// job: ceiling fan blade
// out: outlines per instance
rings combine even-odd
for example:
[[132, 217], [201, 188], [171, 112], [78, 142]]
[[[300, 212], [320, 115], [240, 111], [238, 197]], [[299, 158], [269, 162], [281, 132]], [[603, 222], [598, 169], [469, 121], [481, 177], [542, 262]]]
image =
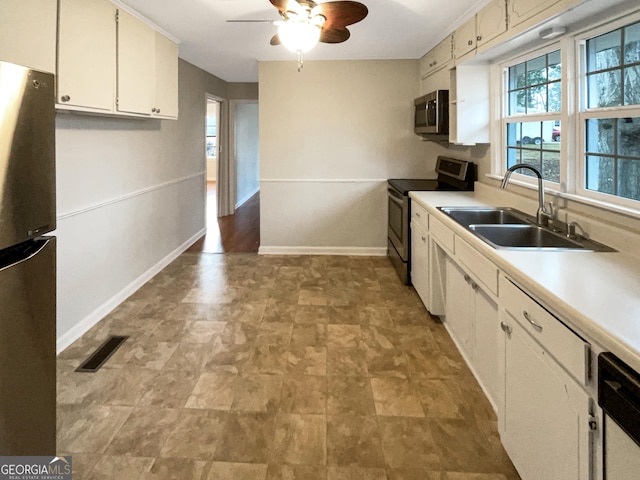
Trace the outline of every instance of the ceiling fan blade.
[[287, 8], [287, 4], [289, 3], [289, 0], [270, 0], [270, 1], [274, 7], [275, 6], [278, 10], [282, 12], [286, 12]]
[[310, 16], [321, 14], [327, 19], [324, 25], [325, 28], [333, 29], [347, 26], [358, 22], [364, 19], [368, 13], [367, 7], [361, 3], [355, 1], [346, 0], [342, 1], [335, 1], [319, 4], [312, 9]]
[[296, 14], [300, 14], [305, 12], [305, 10], [301, 4], [296, 0], [270, 0], [271, 3], [279, 10], [282, 15], [286, 17], [288, 12], [292, 12]]
[[319, 42], [332, 44], [341, 43], [349, 39], [350, 35], [349, 30], [345, 27], [341, 28], [322, 28], [320, 37]]
[[281, 42], [277, 34], [273, 36], [270, 41], [270, 45], [276, 46], [281, 44]]

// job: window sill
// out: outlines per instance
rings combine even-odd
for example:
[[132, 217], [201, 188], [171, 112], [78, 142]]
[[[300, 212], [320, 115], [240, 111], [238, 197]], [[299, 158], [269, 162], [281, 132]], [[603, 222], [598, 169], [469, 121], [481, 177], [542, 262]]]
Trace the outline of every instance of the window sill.
[[[570, 193], [562, 192], [558, 190], [545, 187], [545, 192], [556, 197], [569, 200], [581, 204], [607, 211], [627, 216], [636, 219], [640, 219], [640, 210], [606, 202]], [[517, 186], [538, 192], [537, 185], [533, 185], [527, 182], [511, 178], [508, 184], [514, 184]], [[501, 182], [504, 177], [494, 174], [486, 174], [485, 177]]]

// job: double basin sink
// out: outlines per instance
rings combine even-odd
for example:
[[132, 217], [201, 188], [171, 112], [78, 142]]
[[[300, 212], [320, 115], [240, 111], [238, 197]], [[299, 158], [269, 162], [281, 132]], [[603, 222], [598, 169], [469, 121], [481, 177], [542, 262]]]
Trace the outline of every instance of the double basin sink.
[[466, 228], [482, 240], [497, 249], [555, 250], [608, 251], [614, 251], [606, 246], [580, 236], [571, 239], [565, 234], [555, 231], [550, 228], [537, 225], [535, 218], [515, 209], [507, 207], [437, 207], [441, 211]]

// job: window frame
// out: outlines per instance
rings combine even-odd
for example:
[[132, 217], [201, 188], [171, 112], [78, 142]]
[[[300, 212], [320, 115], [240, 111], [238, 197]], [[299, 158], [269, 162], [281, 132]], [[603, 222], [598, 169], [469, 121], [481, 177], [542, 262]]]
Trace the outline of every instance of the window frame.
[[577, 125], [577, 138], [579, 142], [576, 153], [576, 163], [575, 194], [579, 197], [589, 199], [605, 205], [618, 206], [640, 211], [640, 201], [587, 189], [586, 184], [586, 178], [587, 172], [585, 159], [586, 155], [586, 121], [590, 119], [632, 117], [640, 117], [640, 104], [609, 107], [588, 108], [587, 57], [586, 43], [589, 40], [639, 22], [640, 18], [640, 13], [637, 13], [602, 24], [597, 27], [582, 32], [574, 36], [575, 49], [577, 53], [576, 57], [575, 70], [578, 79], [577, 100], [578, 109], [575, 116]]
[[[509, 121], [544, 121], [553, 120], [548, 113], [529, 117], [529, 115], [509, 116], [508, 68], [560, 48], [562, 67], [562, 104], [560, 118], [562, 132], [560, 142], [560, 183], [544, 180], [544, 189], [555, 196], [640, 218], [640, 201], [586, 189], [586, 167], [585, 163], [586, 145], [586, 118], [599, 118], [640, 117], [640, 105], [632, 105], [594, 109], [586, 109], [587, 103], [586, 44], [588, 40], [640, 21], [640, 10], [634, 9], [624, 15], [604, 21], [594, 22], [578, 31], [546, 43], [537, 45], [529, 51], [511, 57], [494, 65], [495, 70], [493, 76], [496, 86], [493, 91], [499, 96], [499, 105], [496, 101], [494, 128], [500, 132], [493, 132], [492, 137], [500, 147], [493, 149], [493, 177], [499, 179], [504, 176], [508, 159], [506, 154], [507, 144], [506, 126]], [[514, 172], [511, 182], [529, 188], [537, 188], [536, 179]]]
[[[566, 95], [565, 90], [566, 77], [564, 64], [565, 60], [561, 42], [555, 41], [515, 57], [499, 65], [501, 82], [500, 96], [501, 100], [500, 113], [500, 151], [498, 155], [498, 168], [497, 172], [501, 177], [506, 173], [508, 160], [507, 151], [507, 127], [508, 123], [559, 121], [561, 125], [565, 125], [564, 111]], [[544, 55], [548, 55], [556, 50], [560, 50], [562, 71], [560, 83], [561, 87], [561, 110], [557, 112], [547, 112], [532, 114], [509, 114], [509, 69], [514, 66]], [[560, 182], [554, 182], [544, 178], [545, 189], [556, 191], [560, 189], [563, 183], [564, 161], [564, 146], [561, 134], [560, 151]], [[512, 181], [537, 187], [537, 179], [530, 176], [521, 174], [516, 171], [512, 176]]]

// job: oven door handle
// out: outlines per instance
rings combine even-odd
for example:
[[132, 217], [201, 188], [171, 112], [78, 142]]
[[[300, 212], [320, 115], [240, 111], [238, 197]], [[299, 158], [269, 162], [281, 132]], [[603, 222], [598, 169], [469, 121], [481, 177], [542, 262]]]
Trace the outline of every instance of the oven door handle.
[[388, 188], [388, 190], [389, 198], [396, 203], [401, 206], [403, 205], [403, 196], [394, 190], [390, 188]]

